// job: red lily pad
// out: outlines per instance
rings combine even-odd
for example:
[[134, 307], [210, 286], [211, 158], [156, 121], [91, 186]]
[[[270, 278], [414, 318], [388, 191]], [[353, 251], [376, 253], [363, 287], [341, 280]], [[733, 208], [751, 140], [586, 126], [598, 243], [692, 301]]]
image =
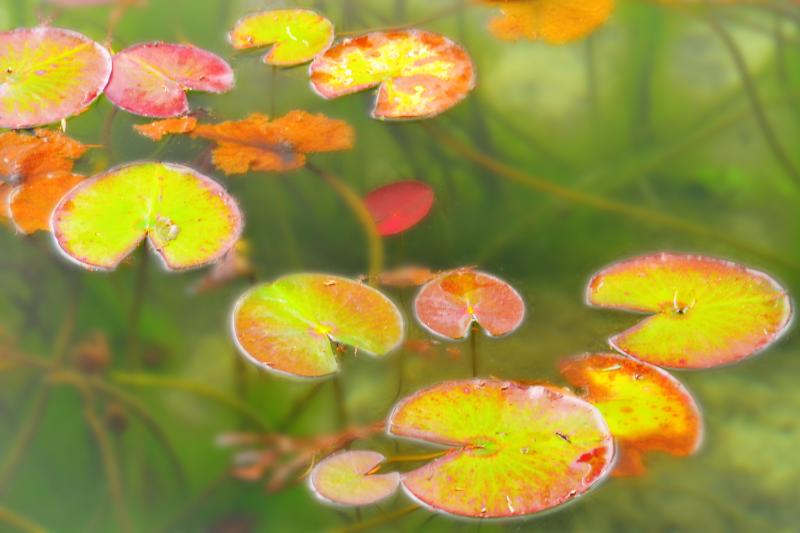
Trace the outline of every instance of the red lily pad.
[[785, 289], [767, 275], [728, 261], [703, 256], [663, 253], [622, 261], [603, 270], [593, 277], [587, 289], [587, 303], [599, 307], [646, 313], [652, 315], [627, 331], [614, 336], [609, 341], [614, 348], [626, 354], [662, 367], [702, 369], [735, 363], [766, 348], [786, 331], [792, 316], [791, 301]]
[[366, 206], [376, 223], [380, 236], [390, 236], [404, 232], [415, 226], [427, 216], [433, 206], [434, 198], [434, 190], [426, 184], [418, 181], [409, 180], [397, 182], [378, 188], [367, 194], [364, 200]]
[[452, 448], [440, 458], [404, 475], [401, 483], [412, 497], [433, 510], [460, 516], [479, 518], [499, 518], [529, 515], [557, 507], [585, 493], [600, 482], [610, 470], [614, 453], [613, 439], [599, 411], [589, 403], [567, 392], [551, 386], [528, 386], [506, 381], [469, 380], [443, 383], [416, 393], [397, 404], [389, 418], [389, 434]]
[[322, 377], [338, 372], [338, 362], [331, 341], [350, 346], [372, 355], [379, 356], [387, 354], [402, 343], [404, 325], [402, 316], [396, 306], [380, 292], [359, 282], [336, 276], [321, 274], [293, 274], [257, 287], [244, 294], [236, 304], [233, 314], [234, 335], [243, 354], [255, 364], [274, 372], [295, 377]]
[[67, 30], [43, 26], [30, 29], [18, 29], [0, 33], [0, 128], [21, 129], [53, 123], [82, 112], [100, 95], [108, 82], [111, 71], [111, 56], [105, 48], [80, 33]]
[[191, 45], [152, 42], [132, 46], [115, 55], [113, 61], [113, 73], [106, 89], [106, 96], [116, 106], [128, 112], [146, 117], [163, 118], [176, 117], [189, 112], [189, 103], [185, 92], [190, 90], [217, 93], [225, 93], [234, 87], [234, 74], [228, 63], [215, 54]]
[[664, 370], [649, 364], [616, 354], [589, 354], [565, 360], [560, 365], [561, 372], [570, 384], [583, 390], [583, 397], [601, 412], [618, 444], [619, 459], [613, 471], [616, 476], [642, 475], [645, 471], [643, 457], [647, 452], [658, 451], [678, 456], [687, 456], [696, 452], [702, 443], [703, 433], [702, 416], [696, 402], [684, 385]]
[[380, 453], [369, 451], [343, 451], [330, 456], [319, 463], [313, 470], [310, 477], [311, 488], [320, 499], [329, 503], [348, 506], [362, 506], [377, 503], [393, 495], [399, 486], [401, 476], [397, 471], [383, 474], [372, 473], [386, 458]]
[[516, 290], [503, 280], [485, 273], [469, 269], [462, 269], [445, 273], [425, 285], [418, 294], [414, 303], [416, 315], [421, 324], [435, 334], [452, 340], [467, 338], [474, 320], [489, 336], [501, 336], [511, 333], [520, 326], [525, 316], [525, 307], [523, 299]]

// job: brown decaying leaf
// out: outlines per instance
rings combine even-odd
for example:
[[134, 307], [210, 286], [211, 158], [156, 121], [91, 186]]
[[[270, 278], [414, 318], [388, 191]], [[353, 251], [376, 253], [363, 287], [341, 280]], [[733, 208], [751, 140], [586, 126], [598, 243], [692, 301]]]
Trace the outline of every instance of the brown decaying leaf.
[[221, 287], [240, 278], [254, 277], [254, 269], [250, 259], [250, 245], [248, 241], [244, 240], [240, 240], [236, 244], [225, 256], [210, 269], [208, 273], [202, 278], [192, 287], [192, 291], [196, 294], [208, 292]]
[[179, 134], [184, 134], [193, 132], [197, 126], [198, 122], [196, 118], [192, 116], [185, 116], [183, 117], [160, 120], [140, 125], [133, 125], [134, 129], [141, 135], [146, 137], [156, 142], [161, 141], [166, 135]]

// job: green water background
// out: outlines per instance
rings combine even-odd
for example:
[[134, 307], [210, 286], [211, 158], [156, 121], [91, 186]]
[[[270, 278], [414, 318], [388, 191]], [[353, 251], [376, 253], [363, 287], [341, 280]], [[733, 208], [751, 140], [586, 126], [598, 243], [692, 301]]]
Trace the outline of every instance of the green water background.
[[[476, 62], [480, 84], [467, 101], [432, 124], [509, 167], [557, 184], [685, 221], [695, 229], [666, 225], [656, 216], [632, 217], [522, 186], [467, 160], [436, 141], [418, 123], [386, 124], [368, 118], [369, 96], [358, 95], [326, 103], [310, 91], [305, 67], [274, 73], [253, 55], [234, 57], [238, 88], [227, 96], [191, 95], [192, 106], [207, 107], [219, 118], [240, 118], [253, 111], [282, 114], [297, 107], [347, 120], [356, 129], [357, 145], [352, 152], [312, 156], [317, 164], [340, 175], [359, 192], [406, 177], [424, 180], [435, 188], [438, 199], [434, 212], [422, 226], [385, 244], [390, 267], [411, 262], [440, 269], [473, 264], [507, 279], [523, 293], [530, 313], [523, 327], [509, 338], [480, 341], [482, 374], [517, 379], [558, 379], [554, 366], [561, 356], [608, 348], [604, 339], [639, 320], [635, 316], [589, 309], [582, 304], [585, 282], [595, 269], [626, 256], [666, 249], [729, 257], [773, 274], [795, 294], [800, 290], [799, 184], [790, 177], [767, 142], [730, 53], [698, 14], [631, 1], [621, 3], [611, 21], [589, 39], [558, 47], [538, 43], [497, 41], [485, 28], [493, 10], [471, 7], [423, 25], [462, 42]], [[800, 476], [800, 405], [798, 339], [793, 331], [766, 353], [732, 368], [679, 374], [704, 408], [707, 435], [701, 453], [686, 459], [654, 455], [645, 478], [611, 480], [569, 508], [531, 520], [476, 526], [419, 511], [383, 527], [387, 531], [653, 531], [664, 532], [797, 531]], [[189, 477], [182, 486], [153, 435], [132, 415], [126, 432], [111, 439], [121, 465], [125, 504], [137, 531], [239, 531], [232, 526], [252, 526], [254, 531], [318, 531], [355, 524], [355, 513], [328, 508], [316, 501], [303, 484], [270, 495], [260, 484], [226, 479], [232, 453], [215, 445], [218, 434], [254, 426], [231, 410], [192, 392], [122, 385], [163, 427]], [[198, 297], [187, 290], [203, 273], [164, 274], [151, 256], [136, 342], [151, 359], [140, 371], [193, 383], [239, 398], [272, 428], [313, 385], [285, 381], [241, 366], [228, 334], [228, 313], [244, 282]], [[110, 274], [83, 273], [56, 256], [46, 234], [24, 239], [5, 229], [0, 232], [0, 323], [28, 353], [47, 357], [69, 317], [75, 318], [74, 340], [102, 330], [112, 342], [115, 371], [129, 371], [124, 355], [131, 343], [130, 313], [136, 305], [137, 260]], [[308, 171], [279, 175], [255, 174], [222, 180], [243, 206], [259, 279], [305, 270], [358, 275], [367, 269], [364, 233], [339, 198]], [[54, 386], [41, 419], [0, 499], [0, 504], [54, 531], [119, 531], [99, 450], [85, 421], [81, 396], [68, 386]], [[147, 40], [187, 41], [233, 58], [224, 34], [238, 17], [263, 6], [315, 6], [344, 30], [367, 29], [423, 19], [449, 3], [377, 0], [289, 2], [150, 0], [148, 7], [131, 9], [118, 28], [115, 49]], [[800, 14], [786, 2], [786, 13], [745, 6], [718, 8], [711, 13], [735, 39], [776, 136], [795, 166], [800, 166]], [[437, 381], [469, 376], [468, 358], [453, 361], [441, 349], [432, 360], [409, 352], [381, 360], [346, 358], [341, 380], [352, 421], [368, 423], [386, 415], [396, 392], [398, 359], [402, 355], [406, 393]], [[0, 457], [7, 457], [20, 429], [31, 416], [40, 374], [17, 369], [0, 374]], [[151, 155], [155, 146], [130, 130], [143, 120], [121, 113], [112, 124], [113, 156], [96, 149], [78, 167], [87, 173]], [[290, 428], [296, 436], [336, 431], [338, 422], [331, 386], [326, 386]], [[52, 23], [103, 40], [108, 7], [64, 11]], [[68, 133], [88, 143], [98, 143], [111, 108], [102, 98], [88, 113], [69, 121]], [[5, 0], [0, 6], [0, 28], [34, 25], [39, 2]], [[204, 145], [180, 139], [159, 156], [165, 160], [192, 163]], [[362, 515], [365, 521], [409, 504], [400, 497]], [[391, 292], [407, 315], [413, 291]], [[380, 439], [360, 445], [394, 452], [392, 441]], [[410, 318], [409, 338], [424, 337]]]

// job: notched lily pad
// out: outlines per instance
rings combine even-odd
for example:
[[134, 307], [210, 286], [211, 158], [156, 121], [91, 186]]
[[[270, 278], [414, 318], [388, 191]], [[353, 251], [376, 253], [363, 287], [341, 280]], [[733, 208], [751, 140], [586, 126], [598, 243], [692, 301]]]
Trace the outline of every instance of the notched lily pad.
[[421, 324], [434, 334], [450, 339], [462, 339], [468, 337], [473, 321], [478, 323], [489, 336], [501, 336], [511, 333], [520, 326], [525, 316], [525, 306], [522, 298], [516, 290], [504, 281], [485, 273], [468, 269], [460, 269], [445, 273], [423, 286], [416, 298], [414, 304], [416, 315]]
[[438, 34], [420, 30], [377, 32], [339, 42], [312, 62], [310, 69], [312, 87], [322, 98], [331, 99], [377, 87], [379, 88], [372, 116], [379, 119], [419, 119], [432, 117], [449, 109], [464, 99], [475, 86], [475, 75], [473, 63], [467, 52], [454, 42]]
[[643, 455], [648, 452], [659, 451], [678, 456], [687, 456], [696, 452], [702, 443], [703, 431], [702, 415], [694, 399], [684, 385], [665, 371], [649, 364], [616, 354], [589, 354], [564, 360], [560, 365], [561, 373], [571, 385], [585, 391], [583, 397], [601, 412], [618, 444], [619, 459], [613, 475], [622, 476], [640, 475], [644, 473]]
[[293, 274], [254, 288], [240, 298], [233, 312], [234, 335], [243, 354], [254, 363], [275, 372], [296, 377], [323, 377], [338, 371], [338, 362], [331, 341], [350, 346], [372, 355], [379, 356], [386, 354], [401, 344], [404, 332], [403, 318], [396, 306], [383, 294], [361, 283], [345, 278], [322, 274]]
[[328, 457], [319, 463], [313, 470], [310, 477], [311, 488], [320, 499], [329, 503], [347, 506], [362, 506], [377, 503], [391, 496], [396, 492], [400, 482], [400, 475], [397, 471], [383, 474], [371, 473], [386, 459], [382, 454], [370, 451], [344, 451]]
[[444, 383], [416, 393], [398, 404], [389, 417], [389, 434], [453, 448], [440, 458], [403, 476], [402, 484], [412, 497], [434, 510], [455, 515], [478, 518], [497, 518], [529, 515], [559, 506], [585, 493], [603, 479], [610, 469], [614, 453], [613, 439], [601, 415], [595, 407], [575, 396], [551, 386], [529, 386], [503, 381], [470, 380]]
[[364, 203], [375, 221], [380, 235], [389, 236], [405, 232], [415, 226], [427, 216], [434, 204], [434, 190], [426, 184], [418, 181], [408, 180], [389, 184], [372, 191], [365, 196]]
[[191, 45], [154, 42], [131, 46], [115, 55], [113, 59], [113, 73], [106, 89], [106, 96], [116, 106], [128, 112], [146, 117], [163, 118], [176, 117], [189, 112], [189, 103], [185, 92], [190, 90], [217, 93], [225, 93], [234, 87], [234, 74], [228, 63], [215, 54]]
[[63, 199], [53, 214], [52, 227], [58, 246], [69, 258], [88, 268], [112, 270], [147, 237], [167, 268], [174, 270], [196, 268], [215, 261], [228, 252], [238, 239], [242, 229], [242, 216], [236, 203], [219, 184], [187, 167], [172, 164], [146, 162], [125, 165], [84, 181]]
[[263, 62], [270, 65], [283, 66], [291, 66], [309, 62], [316, 56], [329, 48], [334, 41], [334, 25], [330, 20], [311, 10], [303, 9], [283, 9], [256, 13], [245, 17], [238, 21], [233, 30], [229, 34], [229, 41], [234, 48], [240, 50], [274, 45], [263, 58]]
[[644, 313], [653, 315], [626, 331], [614, 336], [609, 341], [614, 348], [626, 354], [662, 367], [702, 369], [735, 363], [766, 348], [788, 328], [792, 314], [791, 301], [786, 291], [774, 280], [765, 274], [728, 261], [703, 256], [662, 253], [635, 258], [617, 263], [601, 271], [592, 278], [587, 289], [587, 302], [593, 306]]
[[27, 128], [54, 123], [82, 112], [101, 94], [111, 75], [111, 56], [105, 48], [82, 34], [68, 30], [43, 26], [30, 29], [17, 29], [0, 33], [0, 127], [14, 129]]

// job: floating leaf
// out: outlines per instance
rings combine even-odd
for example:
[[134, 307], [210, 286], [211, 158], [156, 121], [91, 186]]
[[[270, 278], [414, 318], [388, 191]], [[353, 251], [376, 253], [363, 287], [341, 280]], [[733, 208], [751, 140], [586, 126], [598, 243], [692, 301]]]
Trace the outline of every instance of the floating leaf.
[[167, 118], [186, 114], [189, 110], [189, 103], [185, 92], [189, 90], [223, 93], [234, 87], [234, 75], [232, 69], [222, 58], [208, 51], [189, 45], [155, 42], [135, 45], [115, 54], [113, 61], [113, 73], [106, 89], [106, 96], [116, 106], [131, 113], [148, 117]]
[[404, 232], [416, 225], [426, 217], [432, 208], [434, 200], [434, 190], [426, 184], [418, 181], [400, 181], [379, 188], [367, 194], [364, 200], [366, 206], [376, 223], [380, 236], [390, 236]]
[[409, 265], [380, 273], [377, 280], [379, 285], [399, 288], [418, 287], [430, 281], [439, 275], [439, 274], [426, 267]]
[[34, 176], [26, 180], [24, 184], [16, 188], [8, 200], [9, 211], [17, 229], [24, 233], [29, 234], [39, 231], [49, 231], [52, 213], [62, 198], [74, 187], [84, 180], [85, 176], [64, 172], [55, 172], [46, 174]]
[[381, 474], [371, 473], [386, 459], [382, 454], [370, 451], [344, 451], [328, 457], [319, 463], [313, 470], [310, 477], [311, 487], [318, 496], [325, 501], [336, 504], [350, 506], [361, 506], [373, 504], [388, 498], [396, 492], [400, 481], [400, 474], [396, 472]]
[[451, 339], [462, 339], [468, 337], [473, 321], [477, 322], [489, 336], [501, 336], [512, 332], [520, 326], [525, 316], [525, 307], [521, 296], [506, 282], [488, 274], [470, 269], [461, 269], [445, 273], [424, 286], [416, 297], [414, 305], [418, 320], [434, 334]]
[[105, 48], [81, 34], [72, 31], [42, 26], [31, 29], [18, 29], [0, 33], [0, 124], [1, 128], [20, 129], [53, 123], [82, 112], [98, 97], [108, 82], [111, 71], [111, 56]]
[[702, 442], [703, 428], [702, 419], [698, 406], [689, 392], [680, 382], [665, 371], [649, 364], [614, 354], [589, 354], [565, 360], [560, 366], [561, 372], [570, 384], [585, 391], [584, 398], [595, 406], [601, 412], [618, 444], [619, 458], [614, 470], [614, 475], [624, 476], [641, 475], [645, 470], [642, 459], [643, 454], [652, 451], [660, 451], [679, 456], [686, 456], [695, 453]]
[[334, 25], [326, 18], [311, 10], [303, 9], [286, 9], [260, 12], [246, 17], [238, 21], [234, 29], [229, 35], [229, 40], [233, 47], [239, 50], [274, 45], [262, 59], [265, 64], [280, 66], [292, 66], [308, 62], [331, 46], [334, 39]]
[[61, 201], [53, 216], [52, 225], [58, 246], [70, 258], [88, 268], [113, 269], [147, 237], [167, 268], [177, 270], [198, 267], [212, 262], [223, 256], [237, 241], [242, 229], [242, 217], [236, 203], [219, 184], [187, 167], [172, 164], [144, 162], [119, 167], [85, 181], [73, 190]]
[[346, 122], [329, 118], [320, 114], [311, 114], [301, 110], [295, 110], [282, 117], [272, 121], [265, 115], [256, 113], [243, 120], [225, 122], [213, 125], [197, 125], [192, 136], [214, 141], [217, 145], [213, 152], [215, 166], [227, 174], [242, 174], [251, 171], [285, 171], [301, 168], [307, 163], [305, 154], [346, 150], [353, 147], [354, 132]]
[[502, 381], [471, 380], [439, 384], [402, 400], [394, 409], [389, 418], [389, 432], [394, 435], [452, 447], [444, 456], [403, 476], [402, 484], [417, 500], [435, 510], [455, 515], [480, 518], [514, 517], [536, 513], [561, 505], [584, 493], [604, 478], [611, 466], [614, 450], [612, 437], [600, 413], [590, 404], [566, 392], [550, 386], [528, 386]]
[[506, 40], [516, 40], [520, 39], [541, 40], [554, 44], [561, 44], [586, 36], [608, 20], [614, 8], [615, 0], [483, 0], [486, 4], [498, 7], [503, 14], [490, 22], [490, 30], [496, 37]]
[[653, 315], [632, 328], [611, 338], [610, 342], [613, 347], [626, 354], [662, 367], [675, 368], [708, 368], [737, 362], [765, 348], [779, 337], [788, 327], [792, 313], [790, 298], [782, 287], [767, 275], [727, 261], [702, 256], [661, 253], [627, 260], [608, 267], [594, 276], [587, 289], [587, 302], [594, 306], [645, 313]]
[[381, 119], [416, 119], [433, 117], [451, 108], [465, 98], [475, 85], [475, 75], [472, 61], [466, 51], [450, 40], [438, 34], [419, 30], [377, 32], [342, 41], [314, 60], [310, 69], [312, 87], [322, 98], [331, 99], [380, 86], [372, 116]]
[[331, 374], [338, 370], [338, 363], [330, 341], [348, 345], [373, 355], [384, 355], [401, 344], [403, 337], [403, 317], [393, 303], [381, 293], [361, 283], [344, 278], [321, 274], [296, 274], [283, 277], [274, 282], [257, 287], [246, 293], [237, 303], [233, 315], [234, 333], [242, 351], [253, 362], [275, 372], [302, 377], [319, 377]]
[[196, 128], [198, 123], [197, 118], [190, 116], [184, 116], [184, 117], [164, 119], [146, 124], [133, 126], [138, 133], [156, 142], [161, 140], [168, 135], [192, 133]]

